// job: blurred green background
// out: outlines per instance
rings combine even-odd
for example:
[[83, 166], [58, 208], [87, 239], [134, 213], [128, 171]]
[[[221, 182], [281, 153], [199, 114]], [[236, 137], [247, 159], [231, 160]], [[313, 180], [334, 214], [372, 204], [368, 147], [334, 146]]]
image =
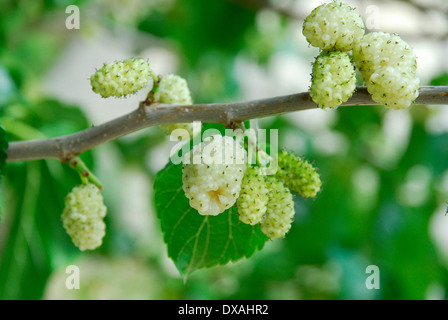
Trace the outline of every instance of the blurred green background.
[[[448, 219], [445, 215], [448, 197], [448, 106], [414, 106], [404, 111], [390, 111], [379, 105], [299, 112], [259, 120], [260, 127], [279, 129], [280, 145], [314, 161], [324, 182], [323, 191], [315, 200], [296, 199], [296, 219], [285, 239], [268, 242], [263, 250], [234, 264], [196, 271], [184, 281], [167, 256], [160, 228], [154, 212], [152, 187], [154, 176], [166, 163], [172, 145], [158, 128], [149, 128], [106, 144], [86, 153], [82, 157], [104, 184], [105, 201], [108, 207], [107, 234], [99, 251], [81, 253], [65, 234], [60, 219], [65, 195], [80, 182], [77, 173], [55, 160], [9, 163], [2, 183], [0, 237], [0, 299], [446, 299], [448, 287]], [[308, 91], [312, 61], [318, 52], [309, 46], [301, 33], [303, 18], [322, 1], [280, 0], [114, 0], [76, 1], [54, 0], [16, 1], [0, 0], [0, 123], [9, 132], [10, 141], [51, 137], [72, 133], [109, 120], [134, 109], [145, 96], [145, 91], [126, 99], [102, 99], [90, 90], [89, 77], [102, 63], [140, 56], [147, 59], [159, 74], [176, 73], [187, 79], [196, 103], [237, 101]], [[448, 85], [447, 2], [440, 0], [427, 5], [408, 1], [346, 1], [358, 9], [370, 29], [398, 33], [413, 46], [417, 55], [422, 85]], [[78, 290], [65, 289], [66, 267], [71, 264], [80, 266], [82, 287]], [[68, 30], [65, 26], [67, 6], [73, 4], [80, 8], [80, 30]], [[365, 285], [368, 265], [377, 265], [380, 270], [380, 290], [368, 290]]]

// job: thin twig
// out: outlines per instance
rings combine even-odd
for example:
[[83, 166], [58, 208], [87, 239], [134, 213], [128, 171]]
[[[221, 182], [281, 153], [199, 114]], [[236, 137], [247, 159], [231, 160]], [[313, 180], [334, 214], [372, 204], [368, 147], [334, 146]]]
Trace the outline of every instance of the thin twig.
[[[68, 162], [72, 157], [112, 140], [141, 129], [160, 124], [199, 121], [206, 123], [219, 123], [228, 126], [232, 123], [291, 112], [317, 108], [317, 106], [312, 100], [308, 92], [245, 102], [189, 105], [168, 105], [160, 104], [148, 106], [143, 104], [137, 109], [123, 116], [100, 125], [92, 127], [76, 133], [60, 137], [40, 140], [9, 142], [7, 162], [53, 158], [57, 158]], [[448, 105], [448, 86], [420, 87], [420, 94], [415, 104]], [[343, 106], [375, 105], [365, 87], [358, 87], [354, 94]]]

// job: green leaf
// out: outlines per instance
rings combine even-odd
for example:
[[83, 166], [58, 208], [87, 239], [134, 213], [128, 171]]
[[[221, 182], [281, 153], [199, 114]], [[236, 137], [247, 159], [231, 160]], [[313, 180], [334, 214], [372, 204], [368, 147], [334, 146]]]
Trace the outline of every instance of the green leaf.
[[236, 208], [231, 208], [216, 216], [202, 216], [195, 209], [191, 208], [182, 188], [182, 174], [181, 165], [174, 165], [170, 163], [157, 174], [154, 184], [155, 196], [155, 203], [158, 217], [160, 221], [165, 243], [167, 244], [169, 257], [173, 260], [177, 268], [182, 275], [187, 275], [200, 268], [204, 268], [239, 260], [244, 257], [250, 257], [257, 250], [261, 250], [267, 239], [258, 226], [251, 226], [240, 222], [236, 212]]
[[444, 86], [448, 85], [448, 73], [446, 72], [442, 72], [434, 77], [430, 82], [429, 85], [434, 86]]
[[17, 94], [17, 89], [15, 84], [7, 69], [0, 63], [0, 107], [7, 105], [12, 102]]
[[[0, 126], [0, 185], [1, 187], [2, 177], [5, 171], [6, 162], [8, 145], [7, 133], [6, 132], [2, 126]], [[0, 221], [1, 223], [2, 214], [2, 210], [0, 210]], [[3, 192], [3, 190], [0, 190], [0, 196]]]
[[[64, 199], [66, 195], [72, 188], [80, 183], [79, 175], [67, 165], [53, 159], [40, 161], [12, 162], [6, 166], [1, 197], [3, 215], [0, 225], [0, 299], [42, 299], [47, 281], [53, 270], [61, 267], [65, 268], [81, 252], [73, 244], [63, 227], [60, 217], [64, 207]], [[37, 132], [45, 135], [52, 136], [78, 131], [89, 126], [89, 123], [79, 108], [67, 106], [54, 100], [45, 100], [35, 104], [8, 106], [4, 109], [13, 109], [21, 112], [10, 112], [21, 116], [14, 119], [15, 126], [11, 121], [8, 125], [6, 118], [11, 119], [11, 115], [1, 118], [11, 140], [21, 139], [28, 134], [23, 131], [23, 124], [33, 128]], [[86, 152], [83, 156], [83, 160], [92, 168], [94, 160], [91, 152]], [[5, 150], [4, 132], [0, 130], [0, 150]], [[52, 124], [61, 123], [65, 128]]]
[[[205, 0], [185, 0], [178, 3], [170, 10], [164, 14], [162, 14], [156, 10], [151, 11], [147, 17], [139, 25], [139, 29], [143, 31], [173, 40], [177, 40], [189, 62], [194, 66], [199, 62], [204, 54], [211, 52], [220, 52], [234, 56], [245, 46], [246, 38], [246, 33], [254, 23], [256, 15], [254, 11], [232, 2], [224, 0], [217, 0], [213, 1]], [[229, 17], [232, 17], [232, 23], [228, 23]], [[224, 24], [227, 28], [221, 28]]]
[[79, 178], [76, 173], [66, 165], [53, 160], [46, 160], [15, 163], [8, 164], [5, 178], [8, 201], [5, 206], [5, 217], [2, 222], [4, 242], [1, 249], [0, 264], [0, 299], [41, 299], [49, 276], [54, 269], [66, 265], [81, 252], [71, 243], [70, 237], [64, 231], [60, 217], [64, 207], [64, 198], [74, 185], [79, 184]]

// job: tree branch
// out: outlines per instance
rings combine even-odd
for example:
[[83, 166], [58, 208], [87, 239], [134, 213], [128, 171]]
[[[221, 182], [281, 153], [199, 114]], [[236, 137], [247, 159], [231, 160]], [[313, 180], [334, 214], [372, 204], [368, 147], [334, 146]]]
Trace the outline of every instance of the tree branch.
[[[219, 123], [228, 126], [235, 122], [240, 122], [248, 120], [291, 112], [317, 108], [317, 106], [312, 100], [308, 92], [245, 102], [189, 105], [166, 105], [160, 104], [148, 106], [142, 103], [140, 107], [130, 113], [108, 122], [76, 133], [60, 137], [40, 140], [9, 142], [7, 162], [53, 158], [57, 158], [67, 162], [74, 156], [107, 142], [141, 129], [160, 124], [199, 121], [207, 123]], [[432, 87], [421, 87], [416, 104], [448, 104], [448, 86], [434, 86]], [[342, 106], [375, 105], [365, 87], [358, 87], [354, 95]]]

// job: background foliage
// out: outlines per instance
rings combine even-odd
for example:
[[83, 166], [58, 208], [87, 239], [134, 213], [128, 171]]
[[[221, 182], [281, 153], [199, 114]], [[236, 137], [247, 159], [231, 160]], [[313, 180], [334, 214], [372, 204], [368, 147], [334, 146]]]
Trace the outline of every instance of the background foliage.
[[[6, 167], [1, 190], [2, 208], [0, 230], [0, 299], [100, 299], [104, 298], [175, 299], [413, 299], [447, 298], [448, 223], [444, 215], [448, 196], [448, 132], [446, 106], [414, 106], [409, 111], [391, 112], [380, 106], [346, 107], [333, 111], [308, 111], [260, 120], [261, 127], [279, 129], [280, 145], [312, 159], [319, 168], [325, 186], [316, 200], [295, 199], [296, 219], [285, 240], [270, 241], [249, 259], [192, 273], [186, 280], [179, 275], [168, 255], [159, 222], [154, 211], [154, 193], [152, 187], [156, 174], [166, 163], [167, 138], [155, 127], [111, 142], [81, 156], [103, 182], [105, 199], [108, 208], [107, 233], [103, 246], [95, 252], [81, 253], [72, 245], [60, 222], [64, 197], [80, 180], [74, 171], [55, 160], [9, 163]], [[75, 132], [104, 121], [114, 109], [108, 105], [120, 105], [119, 114], [138, 105], [124, 100], [101, 101], [90, 92], [87, 79], [93, 71], [90, 65], [84, 70], [78, 61], [66, 62], [67, 52], [92, 56], [93, 63], [124, 59], [123, 52], [95, 58], [91, 45], [114, 39], [135, 39], [126, 49], [129, 56], [145, 56], [156, 69], [178, 73], [188, 80], [196, 102], [232, 101], [305, 91], [314, 51], [300, 37], [300, 23], [312, 8], [320, 4], [312, 1], [181, 0], [37, 1], [1, 1], [0, 6], [0, 119], [10, 141], [51, 137]], [[437, 67], [420, 70], [423, 84], [448, 85], [448, 76], [442, 61], [434, 57]], [[65, 266], [78, 264], [82, 271], [81, 290], [65, 290]], [[71, 4], [79, 5], [81, 12], [81, 30], [65, 29], [65, 7]], [[366, 267], [372, 264], [379, 266], [381, 273], [381, 290], [366, 290]], [[68, 93], [55, 92], [51, 78], [55, 73], [66, 77], [57, 79], [66, 90], [76, 92], [70, 81], [83, 78], [78, 100]], [[418, 19], [435, 8], [418, 8], [404, 1], [398, 1]], [[434, 53], [447, 38], [437, 36], [429, 40]], [[417, 48], [419, 32], [402, 36]], [[164, 64], [156, 57], [161, 53], [173, 58]], [[351, 1], [356, 7], [365, 8], [365, 1]], [[286, 10], [285, 3], [298, 10]], [[91, 105], [100, 105], [96, 114]], [[428, 30], [437, 35], [440, 30]]]

